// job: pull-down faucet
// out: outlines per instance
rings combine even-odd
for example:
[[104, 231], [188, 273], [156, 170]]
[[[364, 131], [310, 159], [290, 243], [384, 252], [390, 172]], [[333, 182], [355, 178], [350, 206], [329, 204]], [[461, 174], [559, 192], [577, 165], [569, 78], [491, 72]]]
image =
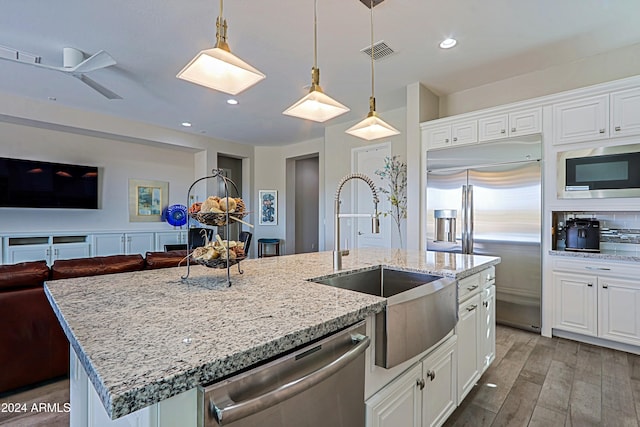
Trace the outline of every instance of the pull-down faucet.
[[[373, 182], [370, 178], [363, 174], [350, 174], [342, 178], [338, 185], [335, 196], [334, 203], [334, 240], [333, 263], [334, 270], [341, 270], [342, 266], [342, 252], [340, 249], [340, 218], [349, 217], [355, 217], [370, 216], [372, 219], [372, 233], [379, 233], [379, 214], [377, 210], [379, 199]], [[362, 214], [340, 214], [340, 192], [345, 183], [350, 180], [356, 178], [365, 181], [369, 186], [372, 192], [374, 205], [374, 215]]]

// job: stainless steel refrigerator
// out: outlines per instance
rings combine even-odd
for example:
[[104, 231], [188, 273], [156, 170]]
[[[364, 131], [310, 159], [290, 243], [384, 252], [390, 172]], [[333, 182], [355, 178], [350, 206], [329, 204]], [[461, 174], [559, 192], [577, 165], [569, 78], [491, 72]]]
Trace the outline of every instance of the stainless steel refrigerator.
[[539, 136], [530, 138], [431, 151], [427, 151], [427, 190], [426, 194], [427, 210], [427, 250], [498, 256], [502, 257], [502, 262], [496, 266], [496, 322], [528, 330], [539, 331], [541, 326], [541, 213], [542, 209], [541, 174], [542, 145]]

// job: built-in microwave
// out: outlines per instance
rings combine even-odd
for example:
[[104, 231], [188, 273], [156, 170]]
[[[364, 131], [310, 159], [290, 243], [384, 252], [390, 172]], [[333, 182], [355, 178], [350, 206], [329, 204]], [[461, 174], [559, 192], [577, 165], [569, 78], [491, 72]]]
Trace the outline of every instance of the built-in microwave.
[[557, 192], [558, 198], [609, 198], [640, 197], [640, 144], [614, 146], [568, 151], [558, 153], [557, 172]]

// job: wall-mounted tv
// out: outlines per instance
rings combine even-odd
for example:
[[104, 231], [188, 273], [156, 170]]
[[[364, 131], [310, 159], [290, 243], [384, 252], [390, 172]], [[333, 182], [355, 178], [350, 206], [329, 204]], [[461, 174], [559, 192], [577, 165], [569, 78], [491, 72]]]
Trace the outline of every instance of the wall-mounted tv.
[[0, 157], [0, 207], [35, 208], [97, 209], [98, 209], [98, 167], [65, 164]]

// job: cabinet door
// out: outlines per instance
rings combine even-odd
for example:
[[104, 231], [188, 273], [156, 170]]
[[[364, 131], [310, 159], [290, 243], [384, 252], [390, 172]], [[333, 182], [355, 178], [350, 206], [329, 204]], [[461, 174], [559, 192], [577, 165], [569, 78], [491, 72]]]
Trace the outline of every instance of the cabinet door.
[[478, 143], [478, 129], [477, 120], [463, 122], [451, 124], [451, 145], [460, 145]]
[[479, 355], [479, 349], [481, 345], [479, 334], [480, 314], [479, 306], [480, 304], [480, 296], [476, 295], [460, 305], [459, 314], [459, 318], [456, 329], [458, 352], [457, 369], [458, 373], [457, 380], [457, 403], [460, 404], [464, 398], [474, 386], [480, 376]]
[[577, 274], [557, 273], [553, 273], [554, 293], [555, 298], [554, 321], [554, 327], [560, 329], [595, 336], [597, 335], [597, 309], [596, 292], [597, 278], [593, 276]]
[[184, 231], [170, 231], [168, 232], [161, 232], [155, 233], [155, 251], [165, 251], [165, 245], [182, 244], [187, 242], [183, 240]]
[[418, 363], [404, 374], [389, 385], [381, 390], [369, 399], [366, 403], [367, 418], [366, 425], [369, 427], [390, 427], [405, 426], [409, 427], [413, 426], [417, 427], [421, 426], [422, 400], [422, 393], [420, 387], [422, 376], [422, 364]]
[[[456, 342], [451, 340], [449, 344], [445, 344], [432, 355], [428, 356], [423, 362], [423, 378], [425, 382], [425, 387], [422, 394], [422, 427], [441, 426], [456, 408]], [[403, 424], [396, 424], [399, 426]]]
[[509, 115], [509, 136], [516, 136], [533, 134], [542, 132], [541, 123], [541, 108], [536, 108], [534, 109], [527, 110], [511, 113]]
[[608, 94], [584, 99], [557, 104], [553, 105], [553, 128], [554, 136], [552, 144], [560, 144], [578, 142], [608, 138], [609, 134], [609, 98]]
[[427, 149], [438, 148], [446, 147], [451, 145], [451, 125], [445, 125], [426, 129], [423, 132], [423, 136], [426, 140], [426, 145]]
[[39, 245], [9, 246], [6, 255], [6, 264], [12, 264], [33, 261], [46, 260], [48, 264], [51, 264], [51, 247], [48, 245]]
[[59, 259], [85, 258], [90, 256], [90, 245], [87, 243], [68, 243], [66, 244], [60, 244], [52, 246], [52, 261]]
[[640, 134], [640, 88], [611, 93], [611, 122], [612, 128], [610, 132], [612, 136], [624, 136]]
[[599, 277], [598, 279], [599, 323], [598, 327], [600, 337], [636, 345], [640, 345], [640, 281], [618, 279]]
[[125, 236], [126, 242], [126, 254], [140, 254], [144, 256], [146, 252], [155, 250], [154, 236], [154, 232], [146, 232], [142, 233], [130, 233]]
[[480, 360], [479, 364], [480, 368], [480, 374], [485, 372], [495, 358], [495, 284], [482, 291], [481, 298], [479, 329], [479, 334], [481, 347], [479, 352]]
[[92, 236], [92, 256], [102, 256], [119, 255], [125, 253], [125, 235], [121, 233], [108, 233], [106, 234], [97, 234]]
[[478, 119], [479, 135], [479, 141], [487, 141], [505, 138], [508, 138], [508, 116], [505, 114], [501, 115]]

